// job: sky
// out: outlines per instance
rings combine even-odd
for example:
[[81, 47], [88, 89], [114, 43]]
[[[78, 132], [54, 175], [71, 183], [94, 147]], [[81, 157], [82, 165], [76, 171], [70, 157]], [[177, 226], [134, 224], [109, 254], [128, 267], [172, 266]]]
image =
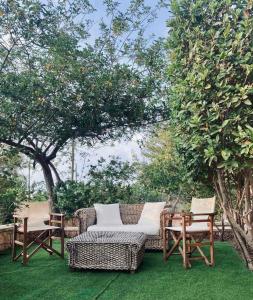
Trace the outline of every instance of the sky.
[[[123, 140], [123, 139], [114, 143], [98, 144], [88, 148], [80, 145], [76, 145], [75, 155], [77, 180], [85, 180], [85, 176], [89, 169], [90, 165], [96, 165], [98, 160], [102, 157], [108, 161], [112, 157], [117, 157], [121, 160], [131, 162], [136, 159], [141, 160], [143, 159], [141, 149], [138, 142], [143, 139], [144, 135], [145, 134], [139, 133], [133, 135], [132, 139], [127, 141]], [[163, 8], [157, 12], [157, 18], [146, 30], [145, 36], [148, 37], [154, 34], [157, 37], [166, 37], [168, 30], [166, 26], [166, 22], [169, 17], [169, 8]], [[59, 153], [57, 158], [54, 162], [59, 170], [60, 175], [63, 180], [70, 179], [71, 174], [70, 169], [70, 150], [66, 148], [62, 153]], [[92, 25], [91, 32], [93, 38], [96, 37], [100, 20], [105, 14], [103, 0], [93, 0], [92, 3], [97, 10], [94, 14], [94, 24]], [[36, 183], [39, 187], [44, 185], [44, 180], [42, 172], [40, 168], [36, 166], [36, 170], [30, 169], [30, 184]], [[153, 7], [157, 4], [157, 0], [146, 0], [145, 3]], [[21, 170], [21, 174], [28, 178], [28, 168], [26, 167]], [[118, 0], [124, 7], [129, 1], [127, 0]]]

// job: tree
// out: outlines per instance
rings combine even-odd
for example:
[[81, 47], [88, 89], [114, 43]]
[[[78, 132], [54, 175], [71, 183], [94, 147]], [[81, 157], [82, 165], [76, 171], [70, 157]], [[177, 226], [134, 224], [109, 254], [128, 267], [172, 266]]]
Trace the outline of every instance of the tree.
[[58, 152], [72, 139], [78, 139], [87, 144], [97, 140], [104, 141], [129, 134], [141, 126], [156, 121], [165, 109], [157, 101], [163, 75], [163, 42], [159, 40], [148, 44], [143, 37], [143, 29], [154, 18], [154, 11], [142, 1], [132, 0], [124, 12], [120, 10], [120, 4], [116, 1], [104, 0], [108, 22], [102, 20], [100, 24], [100, 34], [95, 38], [89, 33], [91, 21], [88, 16], [93, 13], [94, 9], [88, 0], [56, 1], [51, 0], [47, 1], [31, 0], [25, 1], [13, 0], [0, 2], [0, 72], [1, 76], [0, 87], [0, 143], [9, 145], [29, 157], [42, 168], [51, 206], [55, 198], [54, 190], [55, 180], [59, 183], [60, 177], [53, 162]]
[[139, 176], [138, 180], [140, 184], [151, 190], [155, 190], [161, 193], [164, 193], [170, 196], [175, 197], [179, 200], [184, 201], [190, 200], [191, 196], [206, 195], [210, 195], [212, 189], [208, 183], [204, 185], [199, 182], [194, 182], [187, 172], [187, 168], [185, 167], [176, 147], [178, 138], [174, 134], [174, 128], [168, 125], [156, 127], [147, 140], [143, 143], [143, 155], [146, 160], [142, 163], [139, 163]]
[[253, 2], [249, 0], [222, 0], [218, 1], [210, 0], [174, 0], [171, 5], [173, 16], [169, 22], [169, 32], [168, 47], [170, 62], [168, 75], [170, 83], [169, 96], [174, 128], [181, 140], [178, 144], [179, 152], [193, 179], [213, 182], [221, 206], [226, 213], [231, 225], [248, 267], [253, 270], [253, 263], [250, 251], [253, 247], [253, 179], [252, 175], [253, 157], [253, 112], [252, 108], [253, 90]]

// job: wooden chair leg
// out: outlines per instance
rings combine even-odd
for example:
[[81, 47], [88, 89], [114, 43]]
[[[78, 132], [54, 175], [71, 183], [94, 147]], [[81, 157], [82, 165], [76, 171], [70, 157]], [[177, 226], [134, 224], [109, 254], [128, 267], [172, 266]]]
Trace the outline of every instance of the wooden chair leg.
[[187, 258], [187, 254], [186, 245], [187, 247], [186, 242], [186, 237], [183, 233], [182, 243], [183, 241], [183, 264], [186, 269], [188, 266]]
[[213, 226], [214, 219], [212, 215], [211, 217], [210, 232], [210, 266], [213, 266], [214, 264], [214, 241]]
[[185, 217], [183, 217], [182, 220], [182, 235], [183, 251], [183, 264], [186, 269], [188, 268], [188, 261], [187, 252], [186, 237], [187, 239], [186, 234], [186, 230]]
[[179, 246], [182, 239], [182, 235], [181, 232], [177, 238], [176, 235], [172, 232], [171, 231], [171, 235], [173, 239], [174, 243], [171, 248], [170, 248], [166, 254], [166, 258], [165, 258], [166, 260], [173, 254], [176, 249], [178, 249], [181, 254], [184, 252], [180, 251], [180, 248], [181, 250], [180, 246]]
[[17, 227], [16, 222], [17, 224], [17, 220], [14, 216], [13, 236], [12, 234], [12, 261], [14, 261], [16, 256], [16, 244], [15, 242], [17, 238]]
[[[49, 245], [52, 249], [53, 244], [52, 235], [52, 230], [49, 230], [49, 234], [48, 232], [49, 236]], [[50, 213], [49, 225], [52, 226], [52, 216]], [[54, 252], [49, 252], [50, 255], [54, 254], [52, 253]]]
[[23, 265], [26, 265], [28, 261], [27, 256], [27, 222], [28, 218], [26, 217], [24, 218], [23, 229]]
[[164, 227], [163, 232], [163, 260], [165, 261], [167, 260], [166, 256], [167, 252], [168, 242], [166, 230]]
[[189, 236], [188, 235], [186, 239], [186, 243], [187, 245], [186, 250], [189, 255], [191, 255], [191, 237]]
[[64, 223], [65, 219], [64, 216], [61, 216], [61, 257], [64, 258], [64, 237], [65, 233], [64, 228]]

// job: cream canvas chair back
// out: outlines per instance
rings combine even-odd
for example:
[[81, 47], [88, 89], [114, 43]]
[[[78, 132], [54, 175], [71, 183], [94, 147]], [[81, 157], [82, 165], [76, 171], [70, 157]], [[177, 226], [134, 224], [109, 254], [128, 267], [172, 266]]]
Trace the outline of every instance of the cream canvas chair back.
[[46, 201], [42, 201], [40, 202], [24, 202], [21, 206], [20, 208], [15, 211], [15, 214], [20, 217], [28, 217], [28, 222], [29, 226], [35, 226], [44, 225], [45, 221], [49, 220], [49, 211], [50, 213], [49, 207], [49, 203]]
[[[209, 198], [192, 198], [191, 207], [191, 212], [194, 214], [199, 214], [204, 213], [202, 214], [214, 213], [215, 211], [215, 204], [216, 196]], [[208, 216], [197, 216], [193, 217], [195, 220], [202, 219], [208, 219]]]

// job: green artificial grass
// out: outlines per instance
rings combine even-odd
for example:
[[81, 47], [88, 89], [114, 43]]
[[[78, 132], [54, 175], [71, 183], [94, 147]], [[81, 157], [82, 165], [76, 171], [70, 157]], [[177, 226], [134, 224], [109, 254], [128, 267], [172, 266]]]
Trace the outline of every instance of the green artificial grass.
[[81, 271], [71, 272], [67, 265], [67, 259], [63, 260], [54, 255], [50, 256], [42, 250], [34, 256], [26, 267], [22, 266], [20, 262], [11, 262], [9, 251], [0, 254], [0, 300], [14, 299], [73, 299], [84, 300], [88, 299], [127, 300], [134, 300], [143, 299], [147, 300], [170, 299], [234, 299], [241, 300], [253, 299], [253, 273], [247, 270], [240, 258], [230, 244], [218, 242], [215, 244], [216, 264], [213, 268], [208, 267], [200, 261], [193, 261], [191, 270], [183, 270], [181, 256], [174, 256], [166, 263], [162, 262], [162, 252], [151, 252], [145, 253], [144, 261], [137, 273], [133, 274], [125, 272], [99, 271]]

